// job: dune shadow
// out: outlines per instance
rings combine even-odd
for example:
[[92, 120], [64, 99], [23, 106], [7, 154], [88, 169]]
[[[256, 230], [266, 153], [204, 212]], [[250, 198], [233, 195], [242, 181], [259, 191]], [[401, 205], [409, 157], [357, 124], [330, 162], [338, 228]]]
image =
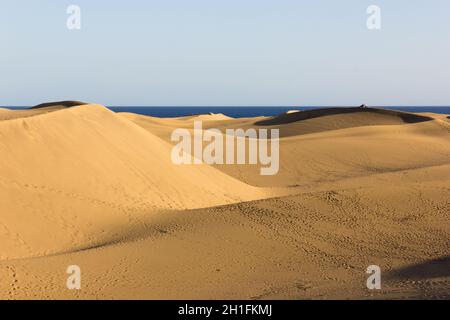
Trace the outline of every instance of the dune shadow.
[[40, 104], [30, 108], [31, 109], [36, 109], [52, 107], [68, 108], [82, 105], [86, 105], [87, 103], [79, 101], [61, 101], [57, 102], [52, 102]]
[[398, 269], [390, 272], [390, 277], [398, 279], [425, 279], [446, 277], [450, 277], [450, 256], [447, 256], [436, 259]]
[[399, 111], [383, 109], [371, 108], [349, 107], [336, 107], [332, 108], [327, 108], [311, 110], [307, 110], [293, 113], [286, 113], [269, 119], [256, 122], [255, 125], [276, 125], [285, 124], [302, 121], [310, 119], [333, 115], [359, 113], [371, 113], [380, 114], [397, 117], [406, 123], [418, 123], [433, 120], [433, 118], [421, 115], [417, 115], [412, 113], [407, 113]]

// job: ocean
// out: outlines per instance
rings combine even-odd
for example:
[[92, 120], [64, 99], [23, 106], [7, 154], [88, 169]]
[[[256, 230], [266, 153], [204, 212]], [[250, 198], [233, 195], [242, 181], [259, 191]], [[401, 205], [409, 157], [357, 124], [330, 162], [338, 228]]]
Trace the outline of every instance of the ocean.
[[[240, 118], [262, 116], [274, 116], [292, 110], [307, 110], [324, 108], [326, 107], [297, 107], [293, 106], [289, 107], [284, 106], [274, 107], [229, 107], [225, 106], [221, 107], [198, 107], [194, 106], [188, 107], [136, 107], [132, 106], [128, 107], [124, 106], [118, 107], [107, 107], [116, 112], [127, 112], [150, 116], [166, 118], [167, 117], [178, 117], [198, 114], [217, 113], [221, 113], [234, 118]], [[428, 112], [446, 114], [450, 114], [450, 107], [421, 106], [407, 107], [404, 106], [400, 107], [381, 107], [387, 109], [398, 110], [408, 112]], [[6, 107], [12, 109], [23, 109], [28, 107]]]

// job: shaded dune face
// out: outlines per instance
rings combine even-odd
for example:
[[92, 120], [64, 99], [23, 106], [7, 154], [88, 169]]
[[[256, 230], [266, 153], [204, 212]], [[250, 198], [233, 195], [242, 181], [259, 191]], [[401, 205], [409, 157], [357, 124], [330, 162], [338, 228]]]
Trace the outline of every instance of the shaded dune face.
[[368, 108], [353, 108], [327, 108], [315, 110], [310, 110], [286, 113], [272, 118], [271, 119], [259, 121], [254, 124], [258, 125], [267, 126], [285, 124], [328, 116], [335, 115], [355, 114], [366, 113], [366, 125], [370, 125], [371, 115], [383, 115], [389, 117], [397, 118], [404, 123], [415, 123], [434, 120], [430, 117], [428, 117], [414, 114], [391, 110]]
[[327, 131], [369, 126], [393, 125], [410, 124], [432, 121], [434, 119], [427, 116], [390, 110], [370, 108], [351, 108], [331, 108], [312, 110], [281, 114], [281, 115], [267, 119], [263, 119], [255, 122], [254, 125], [260, 127], [279, 128], [281, 137], [286, 137], [303, 134], [307, 134]]
[[411, 266], [404, 267], [394, 271], [388, 276], [392, 278], [409, 279], [413, 279], [418, 280], [430, 278], [439, 278], [450, 277], [450, 256], [446, 256], [421, 263], [415, 264]]
[[66, 108], [84, 105], [85, 105], [89, 104], [84, 102], [78, 101], [60, 101], [58, 102], [52, 102], [40, 104], [33, 107], [30, 109], [36, 109], [53, 107]]

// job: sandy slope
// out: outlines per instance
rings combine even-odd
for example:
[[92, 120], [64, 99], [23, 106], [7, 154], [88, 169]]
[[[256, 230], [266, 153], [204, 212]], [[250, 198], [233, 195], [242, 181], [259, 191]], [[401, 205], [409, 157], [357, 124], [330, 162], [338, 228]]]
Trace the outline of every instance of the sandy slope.
[[[449, 163], [450, 155], [450, 146], [449, 142], [450, 126], [440, 115], [433, 118], [429, 115], [423, 118], [399, 112], [371, 112], [364, 109], [353, 108], [354, 112], [330, 114], [324, 113], [312, 114], [308, 111], [308, 119], [291, 122], [285, 119], [294, 116], [299, 119], [298, 113], [284, 114], [273, 119], [257, 118], [216, 121], [203, 121], [203, 128], [218, 128], [222, 130], [230, 128], [280, 129], [281, 136], [286, 137], [280, 140], [280, 172], [274, 176], [259, 176], [259, 166], [240, 166], [221, 165], [217, 167], [224, 172], [251, 185], [270, 187], [278, 186], [289, 187], [353, 177], [370, 175], [382, 172], [395, 171]], [[120, 114], [121, 116], [131, 120], [142, 127], [169, 142], [171, 133], [175, 127], [193, 128], [192, 118], [163, 119], [127, 114]], [[404, 119], [421, 122], [407, 124]], [[266, 126], [267, 120], [271, 124]]]
[[174, 119], [181, 120], [191, 120], [212, 121], [217, 121], [230, 120], [234, 119], [221, 113], [216, 113], [218, 114], [212, 113], [208, 113], [210, 114], [202, 114], [190, 116], [180, 117]]
[[[0, 298], [236, 298], [255, 299], [280, 298], [449, 298], [450, 287], [449, 260], [450, 230], [448, 219], [450, 208], [450, 125], [447, 118], [430, 114], [420, 117], [408, 114], [370, 110], [335, 110], [304, 115], [292, 113], [273, 118], [235, 119], [205, 115], [201, 117], [205, 128], [279, 128], [281, 132], [281, 171], [277, 176], [261, 177], [258, 166], [173, 166], [170, 161], [170, 134], [174, 128], [191, 128], [196, 117], [161, 119], [130, 114], [115, 114], [98, 105], [86, 105], [67, 109], [37, 109], [24, 114], [8, 111], [16, 114], [0, 121], [0, 255]], [[383, 291], [374, 293], [365, 288], [365, 270], [369, 264], [377, 264], [383, 269]], [[82, 269], [82, 290], [73, 292], [65, 289], [66, 267], [77, 263]]]
[[[2, 213], [0, 240], [2, 244], [1, 258], [13, 258], [69, 251], [113, 241], [121, 237], [121, 226], [139, 225], [140, 216], [158, 210], [198, 208], [266, 197], [265, 192], [246, 185], [208, 166], [174, 166], [170, 157], [171, 146], [153, 135], [101, 106], [87, 105], [14, 120], [0, 121], [0, 154], [0, 202]], [[53, 230], [48, 233], [41, 233], [42, 229]]]

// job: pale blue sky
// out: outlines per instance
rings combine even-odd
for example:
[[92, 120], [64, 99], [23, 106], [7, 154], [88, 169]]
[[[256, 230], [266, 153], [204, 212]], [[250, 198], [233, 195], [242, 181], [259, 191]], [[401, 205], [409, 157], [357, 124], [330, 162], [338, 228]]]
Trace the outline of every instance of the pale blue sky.
[[[66, 99], [76, 99], [110, 105], [198, 106], [255, 105], [353, 105], [364, 103], [375, 105], [450, 105], [450, 0], [308, 0], [131, 0], [127, 1], [87, 0], [0, 0], [0, 105], [32, 105], [47, 101]], [[66, 9], [69, 4], [80, 5], [82, 12], [82, 30], [70, 32], [66, 27]], [[370, 32], [366, 26], [366, 9], [373, 3], [382, 8], [382, 30]]]

